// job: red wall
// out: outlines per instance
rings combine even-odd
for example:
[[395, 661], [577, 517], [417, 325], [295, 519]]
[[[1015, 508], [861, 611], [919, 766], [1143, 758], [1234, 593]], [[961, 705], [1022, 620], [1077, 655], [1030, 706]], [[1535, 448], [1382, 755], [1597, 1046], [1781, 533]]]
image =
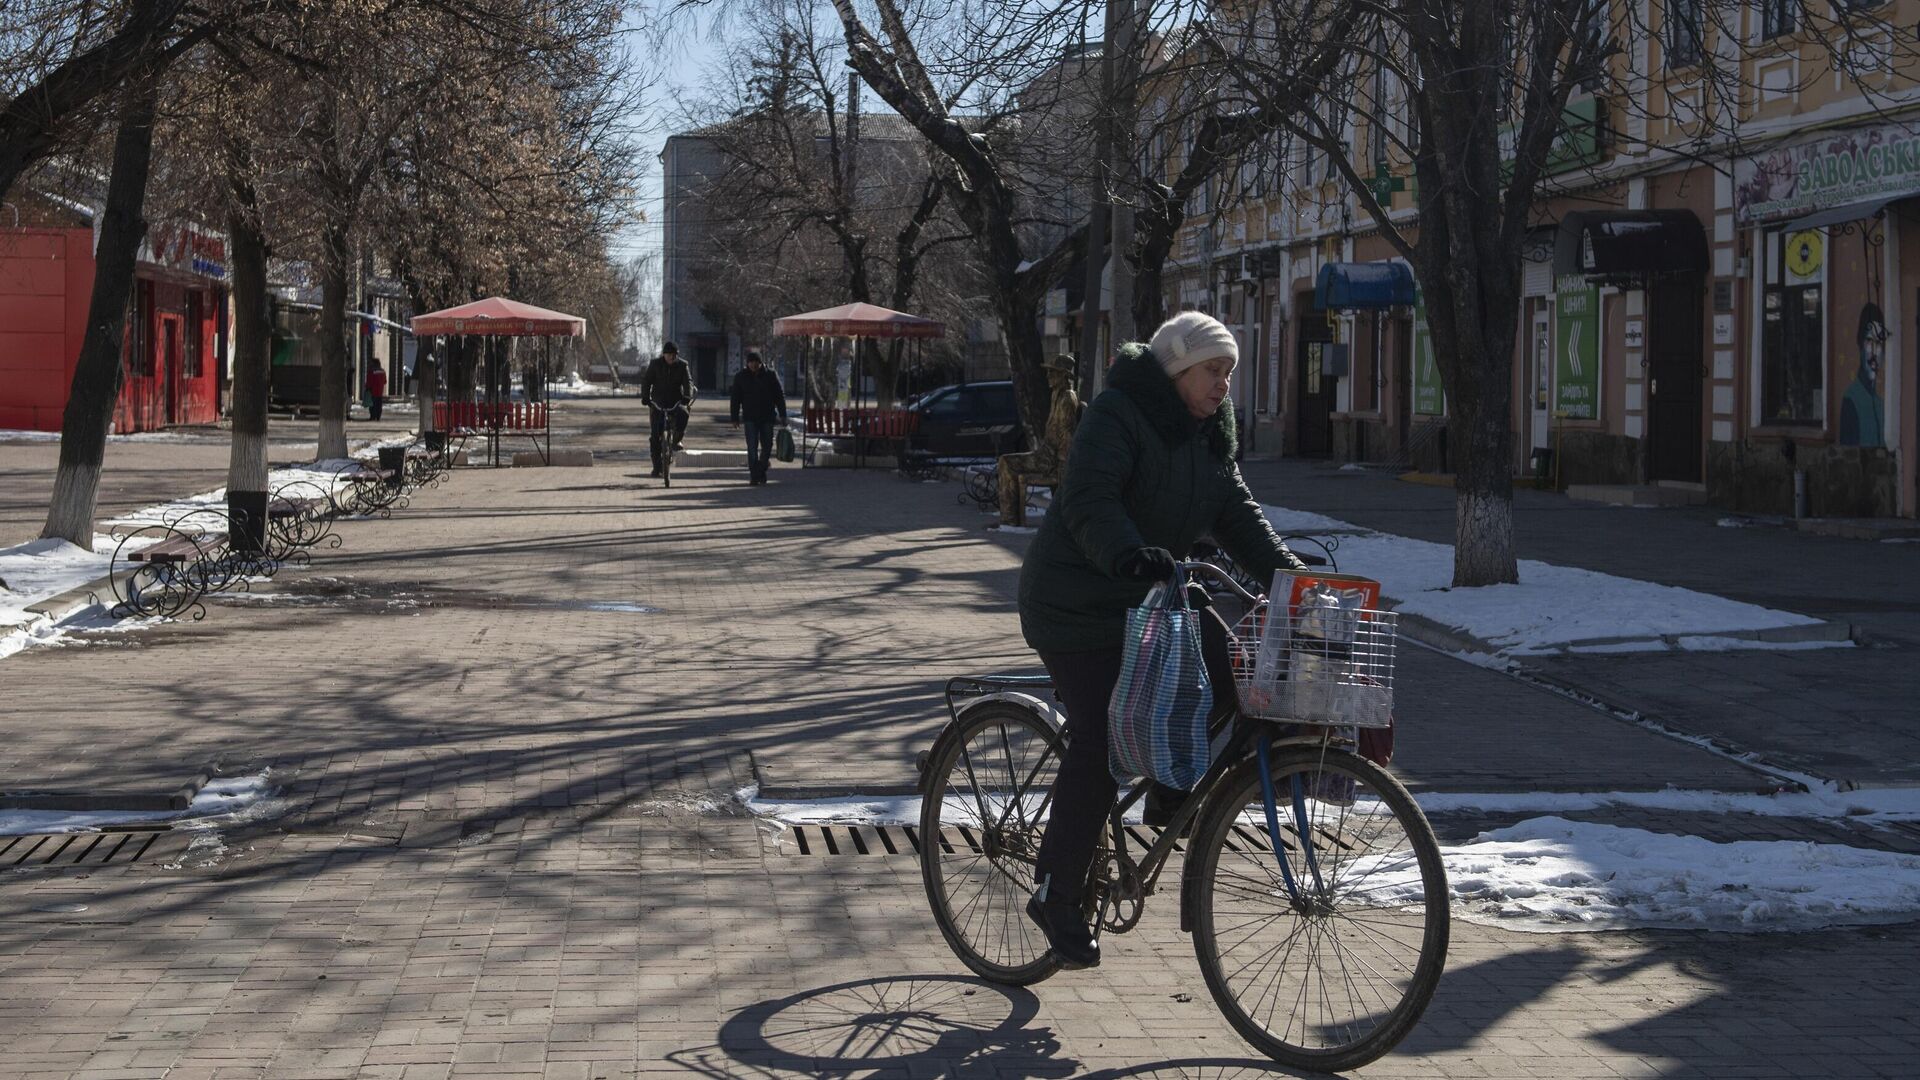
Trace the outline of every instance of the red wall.
[[[0, 428], [58, 431], [84, 334], [93, 279], [92, 232], [85, 229], [26, 229], [0, 230]], [[219, 290], [154, 279], [155, 269], [143, 265], [135, 284], [135, 296], [150, 298], [135, 309], [146, 314], [144, 336], [128, 325], [129, 342], [144, 340], [152, 356], [151, 374], [141, 375], [130, 357], [114, 416], [114, 430], [119, 433], [156, 429], [169, 424], [210, 423], [217, 419], [218, 373], [215, 356]], [[199, 376], [189, 378], [187, 319], [190, 288], [199, 293]], [[163, 329], [169, 324], [180, 325], [180, 346], [171, 372]]]

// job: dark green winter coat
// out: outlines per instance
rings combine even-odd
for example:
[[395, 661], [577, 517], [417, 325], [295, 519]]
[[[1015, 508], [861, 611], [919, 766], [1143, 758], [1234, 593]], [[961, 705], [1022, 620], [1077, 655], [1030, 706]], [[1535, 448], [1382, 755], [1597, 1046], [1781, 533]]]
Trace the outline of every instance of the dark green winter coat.
[[1122, 646], [1127, 609], [1139, 605], [1152, 583], [1119, 579], [1118, 564], [1140, 546], [1161, 547], [1181, 558], [1202, 536], [1210, 536], [1258, 580], [1267, 581], [1278, 567], [1299, 565], [1271, 528], [1242, 479], [1234, 460], [1237, 432], [1231, 401], [1205, 422], [1192, 419], [1171, 380], [1145, 345], [1125, 345], [1109, 374], [1108, 388], [1093, 400], [1075, 432], [1066, 475], [1024, 560], [1018, 593], [1022, 628], [1027, 644], [1041, 652], [1073, 652]]

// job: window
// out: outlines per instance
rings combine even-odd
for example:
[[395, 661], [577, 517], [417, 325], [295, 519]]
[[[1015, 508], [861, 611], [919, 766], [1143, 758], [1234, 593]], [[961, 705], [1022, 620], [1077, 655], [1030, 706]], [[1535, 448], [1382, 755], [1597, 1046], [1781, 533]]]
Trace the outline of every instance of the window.
[[1778, 230], [1765, 234], [1766, 255], [1761, 316], [1761, 424], [1821, 426], [1824, 415], [1824, 327], [1825, 233], [1819, 229], [1788, 234]]
[[971, 419], [983, 424], [997, 426], [1015, 423], [1016, 417], [1016, 408], [1014, 392], [1012, 386], [990, 386], [972, 388], [977, 397]]
[[153, 300], [151, 282], [136, 281], [129, 328], [126, 335], [130, 349], [126, 373], [132, 377], [152, 377], [155, 373], [155, 358], [152, 340]]
[[1702, 59], [1704, 34], [1703, 0], [1666, 0], [1665, 17], [1665, 43], [1668, 69], [1695, 65]]
[[1792, 33], [1796, 29], [1795, 16], [1799, 0], [1761, 0], [1761, 35], [1763, 39], [1771, 39]]
[[196, 291], [188, 293], [188, 307], [185, 336], [184, 378], [197, 379], [203, 377], [203, 293]]
[[925, 403], [924, 410], [928, 417], [950, 420], [958, 419], [961, 415], [964, 401], [962, 394], [956, 389], [950, 389], [935, 396]]

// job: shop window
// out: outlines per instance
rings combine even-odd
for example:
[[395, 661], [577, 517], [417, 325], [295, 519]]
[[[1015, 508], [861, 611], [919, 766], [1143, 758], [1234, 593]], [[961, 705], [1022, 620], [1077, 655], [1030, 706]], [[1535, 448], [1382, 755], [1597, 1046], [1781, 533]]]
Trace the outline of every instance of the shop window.
[[188, 305], [185, 329], [185, 350], [184, 377], [191, 379], [201, 378], [203, 374], [202, 339], [203, 329], [203, 294], [195, 291], [188, 293]]
[[1788, 233], [1776, 231], [1765, 234], [1766, 253], [1762, 303], [1761, 362], [1761, 422], [1766, 424], [1819, 426], [1825, 413], [1824, 376], [1826, 235], [1822, 229]]
[[150, 282], [136, 281], [129, 328], [126, 336], [129, 346], [127, 372], [129, 376], [147, 378], [155, 375], [155, 357], [152, 345], [153, 298]]

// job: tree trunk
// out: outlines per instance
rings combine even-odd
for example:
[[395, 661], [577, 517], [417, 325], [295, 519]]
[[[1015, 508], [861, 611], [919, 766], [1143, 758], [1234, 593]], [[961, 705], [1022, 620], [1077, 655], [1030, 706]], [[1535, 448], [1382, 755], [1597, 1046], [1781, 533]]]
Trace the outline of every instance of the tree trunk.
[[129, 84], [114, 149], [112, 171], [103, 215], [87, 324], [63, 418], [59, 463], [53, 495], [42, 536], [66, 540], [92, 551], [97, 486], [113, 409], [120, 391], [127, 316], [138, 251], [145, 236], [144, 203], [150, 167], [156, 91], [156, 79], [144, 76]]
[[350, 225], [335, 220], [327, 225], [319, 269], [322, 287], [320, 320], [321, 353], [317, 458], [321, 461], [343, 459], [349, 455], [345, 428], [348, 408], [348, 351], [346, 317], [351, 266]]
[[235, 183], [240, 208], [229, 215], [228, 226], [231, 239], [231, 296], [234, 320], [233, 363], [232, 438], [227, 485], [230, 521], [237, 544], [256, 551], [264, 545], [268, 494], [268, 456], [267, 451], [271, 321], [267, 283], [267, 245], [258, 223], [252, 219], [252, 196], [243, 183]]

